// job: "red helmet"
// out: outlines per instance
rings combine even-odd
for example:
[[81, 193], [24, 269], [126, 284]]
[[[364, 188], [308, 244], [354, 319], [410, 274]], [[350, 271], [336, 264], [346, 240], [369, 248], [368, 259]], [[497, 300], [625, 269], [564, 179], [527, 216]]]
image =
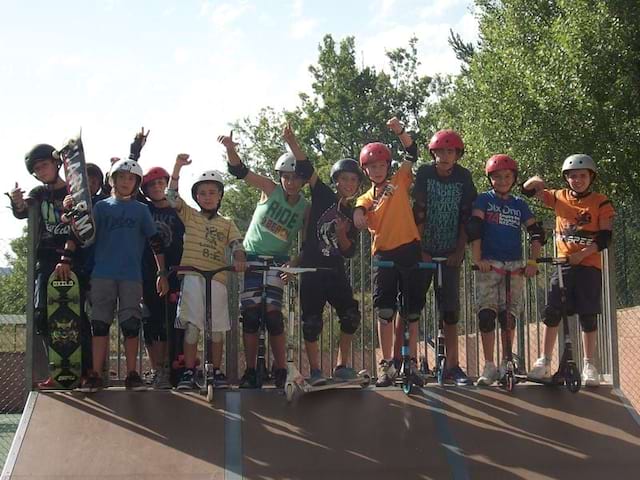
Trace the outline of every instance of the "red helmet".
[[391, 151], [387, 146], [380, 142], [375, 142], [365, 145], [361, 150], [359, 158], [361, 166], [365, 166], [369, 163], [378, 160], [383, 160], [389, 164], [390, 164], [392, 159], [392, 155]]
[[160, 167], [152, 167], [145, 173], [142, 181], [141, 188], [144, 190], [147, 184], [157, 179], [162, 178], [166, 178], [167, 182], [169, 181], [170, 175], [164, 168]]
[[428, 145], [429, 151], [436, 149], [449, 148], [453, 148], [461, 150], [461, 156], [464, 152], [464, 144], [459, 134], [455, 131], [450, 129], [442, 130], [435, 133], [431, 139]]
[[517, 176], [518, 168], [518, 163], [509, 156], [505, 154], [496, 154], [489, 158], [486, 163], [485, 170], [486, 175], [490, 176], [490, 174], [496, 171], [505, 169], [512, 170]]

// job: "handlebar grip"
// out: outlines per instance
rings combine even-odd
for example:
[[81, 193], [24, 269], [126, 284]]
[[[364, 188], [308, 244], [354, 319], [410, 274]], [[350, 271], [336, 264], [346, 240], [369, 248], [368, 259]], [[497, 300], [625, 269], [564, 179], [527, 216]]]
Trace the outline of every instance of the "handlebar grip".
[[536, 260], [537, 263], [564, 264], [567, 264], [569, 260], [568, 259], [567, 257], [541, 257]]
[[434, 270], [438, 268], [438, 264], [433, 262], [420, 262], [416, 265], [418, 269], [425, 270], [429, 269]]
[[392, 268], [396, 265], [394, 261], [382, 260], [374, 260], [372, 265], [381, 268]]

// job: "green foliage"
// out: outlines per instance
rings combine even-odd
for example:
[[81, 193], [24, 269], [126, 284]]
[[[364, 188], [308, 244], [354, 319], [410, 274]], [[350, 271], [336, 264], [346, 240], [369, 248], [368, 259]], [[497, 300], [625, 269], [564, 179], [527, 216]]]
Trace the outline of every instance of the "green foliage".
[[22, 314], [26, 313], [26, 303], [27, 261], [27, 238], [26, 227], [22, 236], [11, 241], [10, 245], [13, 253], [4, 255], [11, 269], [11, 273], [0, 277], [0, 314]]
[[464, 72], [456, 81], [454, 92], [443, 101], [443, 112], [448, 112], [456, 127], [463, 131], [468, 154], [465, 159], [480, 179], [483, 162], [492, 154], [500, 152], [510, 153], [519, 161], [524, 174], [543, 174], [552, 184], [561, 185], [559, 168], [563, 159], [571, 153], [585, 152], [592, 155], [599, 165], [599, 183], [597, 187], [621, 203], [640, 198], [640, 176], [636, 163], [640, 152], [640, 73], [637, 62], [640, 57], [640, 3], [634, 0], [483, 0], [477, 1], [481, 42], [467, 60]]

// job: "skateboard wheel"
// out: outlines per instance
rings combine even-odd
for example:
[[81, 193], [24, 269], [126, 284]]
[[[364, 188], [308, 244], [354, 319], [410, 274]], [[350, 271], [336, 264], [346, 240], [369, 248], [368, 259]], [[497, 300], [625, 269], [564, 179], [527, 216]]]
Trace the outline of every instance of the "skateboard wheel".
[[293, 400], [294, 394], [294, 387], [293, 383], [289, 382], [285, 385], [285, 391], [287, 402], [291, 402]]
[[411, 394], [413, 385], [411, 381], [407, 379], [406, 378], [403, 382], [402, 387], [403, 392], [407, 395], [409, 395]]
[[581, 378], [577, 368], [575, 365], [571, 365], [568, 369], [567, 376], [565, 380], [565, 384], [568, 389], [571, 393], [576, 393], [580, 390], [581, 386]]
[[207, 394], [206, 399], [207, 397], [207, 402], [212, 403], [214, 398], [214, 388], [213, 384], [209, 383], [207, 386]]
[[446, 358], [442, 358], [439, 362], [438, 364], [437, 381], [440, 386], [444, 386], [444, 380], [446, 365]]

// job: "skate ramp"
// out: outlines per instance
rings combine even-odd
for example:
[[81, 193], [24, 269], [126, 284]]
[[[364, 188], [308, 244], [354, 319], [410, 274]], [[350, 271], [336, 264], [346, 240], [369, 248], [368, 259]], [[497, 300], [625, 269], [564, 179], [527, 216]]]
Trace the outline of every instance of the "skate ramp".
[[23, 416], [21, 442], [15, 441], [2, 479], [86, 479], [218, 479], [330, 479], [549, 478], [635, 478], [640, 470], [640, 426], [635, 413], [610, 386], [572, 394], [565, 390], [525, 383], [510, 394], [498, 388], [442, 388], [432, 385], [408, 398], [398, 389], [380, 389], [328, 391], [305, 395], [288, 405], [283, 395], [274, 391], [217, 391], [214, 406], [209, 406], [199, 395], [168, 392], [129, 392], [114, 389], [89, 396], [73, 393], [36, 394], [28, 423]]

